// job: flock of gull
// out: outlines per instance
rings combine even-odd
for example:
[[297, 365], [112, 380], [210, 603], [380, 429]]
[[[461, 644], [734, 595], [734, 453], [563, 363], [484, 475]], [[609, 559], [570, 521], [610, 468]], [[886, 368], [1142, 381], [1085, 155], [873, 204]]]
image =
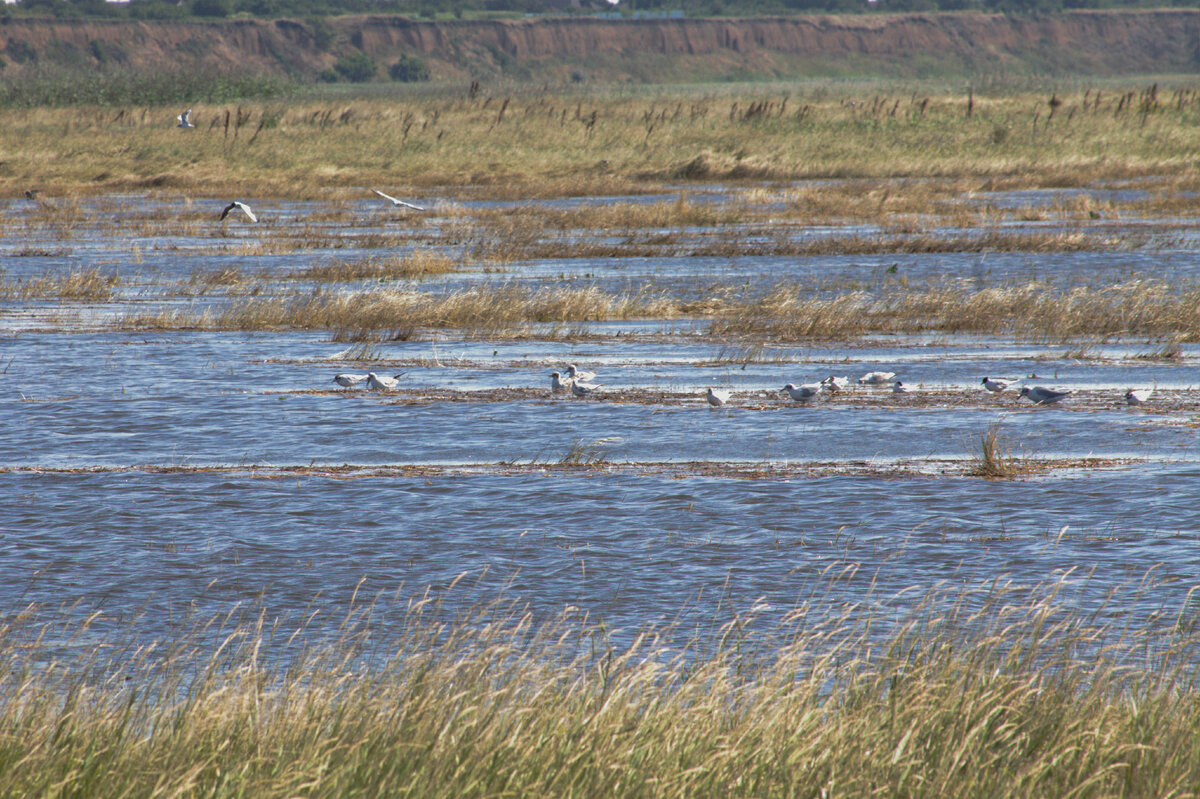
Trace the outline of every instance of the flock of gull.
[[[576, 397], [585, 398], [600, 388], [601, 384], [595, 383], [596, 373], [579, 370], [575, 364], [568, 364], [565, 374], [557, 370], [550, 373], [550, 386], [552, 393], [569, 392]], [[794, 401], [807, 402], [824, 393], [833, 394], [851, 389], [853, 384], [849, 376], [830, 376], [817, 382], [798, 385], [789, 382], [781, 388]], [[345, 388], [352, 388], [365, 381], [367, 389], [374, 391], [394, 391], [403, 372], [390, 377], [370, 372], [366, 374], [340, 373], [334, 376], [333, 382]], [[1053, 405], [1074, 394], [1069, 390], [1062, 391], [1039, 386], [1021, 386], [1017, 397], [1027, 399], [1035, 405]], [[856, 380], [860, 386], [880, 387], [891, 383], [891, 392], [895, 394], [908, 394], [911, 390], [898, 380], [894, 380], [896, 373], [887, 371], [871, 371]], [[984, 376], [981, 382], [984, 389], [991, 393], [1000, 394], [1022, 382], [1023, 378], [1001, 378]], [[726, 405], [732, 397], [731, 390], [708, 387], [704, 398], [710, 406], [719, 407]], [[1154, 394], [1154, 389], [1129, 389], [1123, 397], [1128, 405], [1140, 405], [1149, 401]]]
[[[594, 372], [579, 371], [575, 364], [569, 364], [565, 375], [556, 370], [551, 373], [551, 389], [554, 393], [568, 391], [578, 397], [586, 397], [600, 387], [593, 382], [596, 376]], [[831, 376], [817, 382], [798, 385], [788, 382], [780, 391], [785, 392], [795, 401], [806, 402], [825, 392], [834, 393], [851, 388], [851, 378]], [[370, 372], [366, 374], [342, 373], [335, 375], [333, 382], [345, 388], [351, 388], [365, 381], [367, 388], [373, 391], [393, 391], [398, 385], [398, 380], [404, 373], [389, 377]], [[1036, 405], [1052, 405], [1071, 395], [1072, 391], [1060, 391], [1040, 386], [1022, 386], [1018, 396], [1028, 399]], [[893, 381], [897, 373], [885, 371], [870, 371], [857, 380], [860, 385], [881, 386]], [[1020, 382], [1020, 378], [993, 378], [984, 376], [981, 383], [989, 392], [1000, 393]], [[257, 216], [248, 204], [234, 199], [222, 211], [218, 220], [223, 222], [232, 211], [239, 210], [252, 222], [258, 222]], [[710, 406], [720, 407], [728, 403], [732, 395], [731, 391], [709, 387], [706, 392], [706, 400]], [[1129, 389], [1123, 397], [1128, 405], [1141, 405], [1153, 397], [1154, 389]], [[387, 194], [377, 189], [371, 189], [374, 193], [394, 206], [419, 211], [427, 209]], [[178, 129], [192, 129], [196, 126], [191, 120], [192, 108], [189, 107], [176, 118]], [[891, 391], [896, 394], [908, 394], [911, 390], [898, 380], [892, 382]], [[28, 199], [36, 199], [36, 189], [25, 192]]]

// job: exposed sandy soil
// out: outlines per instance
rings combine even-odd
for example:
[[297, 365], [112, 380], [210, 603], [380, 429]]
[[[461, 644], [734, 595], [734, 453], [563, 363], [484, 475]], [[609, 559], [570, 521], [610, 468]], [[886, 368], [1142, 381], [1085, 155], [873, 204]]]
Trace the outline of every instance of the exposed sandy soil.
[[0, 27], [1, 76], [12, 76], [37, 64], [99, 67], [98, 52], [108, 62], [146, 70], [203, 67], [313, 76], [343, 55], [364, 51], [383, 68], [405, 53], [426, 59], [436, 81], [509, 78], [537, 81], [595, 80], [688, 81], [741, 77], [870, 74], [892, 77], [946, 74], [1053, 73], [1094, 74], [1194, 73], [1200, 64], [1200, 10], [1082, 11], [1043, 16], [1011, 16], [979, 13], [811, 16], [780, 18], [619, 20], [591, 18], [541, 18], [513, 21], [418, 22], [399, 17], [342, 17], [327, 21], [335, 36], [330, 46], [321, 50], [311, 28], [299, 21], [150, 22], [8, 18]]

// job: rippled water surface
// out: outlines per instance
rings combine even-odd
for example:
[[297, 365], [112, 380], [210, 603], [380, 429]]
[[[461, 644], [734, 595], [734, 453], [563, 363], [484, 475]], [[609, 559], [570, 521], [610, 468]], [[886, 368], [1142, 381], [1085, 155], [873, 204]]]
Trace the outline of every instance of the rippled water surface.
[[[414, 594], [451, 585], [462, 602], [485, 601], [505, 591], [548, 618], [570, 605], [623, 629], [683, 618], [699, 623], [763, 600], [778, 615], [808, 596], [835, 565], [857, 564], [859, 576], [839, 583], [828, 603], [857, 601], [869, 585], [877, 595], [1002, 578], [1035, 584], [1073, 570], [1071, 601], [1086, 609], [1153, 569], [1161, 586], [1153, 602], [1180, 604], [1200, 574], [1199, 350], [1185, 343], [1172, 358], [1145, 358], [1164, 344], [1156, 341], [1034, 342], [1015, 337], [898, 336], [843, 343], [768, 347], [755, 352], [709, 340], [695, 323], [648, 321], [581, 326], [573, 338], [459, 339], [453, 333], [378, 344], [359, 362], [325, 332], [128, 332], [105, 328], [127, 308], [144, 302], [156, 280], [235, 263], [244, 271], [298, 269], [332, 257], [324, 250], [255, 255], [209, 252], [211, 237], [174, 242], [83, 228], [67, 239], [5, 240], [4, 274], [9, 281], [98, 266], [128, 278], [112, 302], [7, 299], [0, 308], [0, 570], [0, 610], [9, 615], [29, 605], [139, 617], [151, 633], [165, 632], [180, 607], [216, 612], [242, 602], [284, 614], [321, 606], [333, 620], [355, 594]], [[1179, 245], [1106, 252], [703, 258], [675, 257], [510, 263], [503, 273], [457, 272], [418, 284], [432, 292], [486, 281], [636, 287], [647, 282], [683, 294], [710, 283], [799, 281], [818, 293], [855, 280], [874, 287], [898, 277], [981, 285], [1036, 278], [1066, 286], [1101, 286], [1130, 278], [1171, 281], [1200, 274], [1198, 252]], [[988, 481], [966, 475], [983, 433], [997, 421], [1013, 454], [1050, 465], [1015, 480]], [[780, 387], [878, 369], [894, 370], [912, 394], [863, 387], [802, 404], [789, 400]], [[1043, 408], [981, 390], [982, 375], [1006, 375], [1075, 392], [1059, 406]], [[552, 394], [548, 375], [569, 363], [597, 371], [600, 389], [586, 400]], [[404, 373], [394, 394], [339, 389], [330, 378], [339, 371]], [[1155, 386], [1156, 400], [1137, 408], [1121, 401], [1126, 388]], [[155, 200], [107, 200], [123, 213], [163, 212]], [[730, 407], [709, 409], [702, 396], [709, 385], [734, 391]], [[311, 206], [273, 208], [289, 224], [301, 225]], [[14, 202], [3, 214], [10, 222], [29, 212]], [[255, 229], [243, 225], [229, 235], [251, 240]]]

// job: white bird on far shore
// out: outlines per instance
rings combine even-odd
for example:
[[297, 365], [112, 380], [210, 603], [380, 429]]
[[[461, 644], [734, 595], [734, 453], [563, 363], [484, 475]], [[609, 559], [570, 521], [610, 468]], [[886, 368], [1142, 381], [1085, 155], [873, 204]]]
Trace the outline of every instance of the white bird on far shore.
[[1154, 395], [1154, 389], [1131, 389], [1126, 392], [1124, 399], [1128, 405], [1139, 405], [1145, 403]]
[[706, 395], [706, 399], [709, 404], [714, 407], [719, 407], [727, 403], [731, 396], [731, 392], [727, 390], [715, 390], [709, 386]]
[[190, 122], [190, 115], [193, 111], [190, 107], [177, 117], [177, 128], [190, 129], [196, 126]]
[[219, 221], [223, 221], [235, 208], [241, 210], [251, 221], [256, 223], [258, 220], [251, 208], [243, 202], [234, 200], [222, 210]]
[[398, 384], [398, 380], [404, 373], [397, 374], [392, 377], [380, 376], [373, 372], [367, 374], [367, 386], [369, 390], [376, 391], [390, 391], [395, 389]]
[[896, 377], [896, 373], [887, 371], [873, 371], [865, 374], [857, 381], [861, 384], [872, 384], [876, 385], [886, 383]]
[[793, 400], [800, 401], [806, 401], [816, 396], [822, 391], [824, 387], [822, 383], [817, 383], [803, 384], [798, 387], [791, 383], [787, 383], [780, 391], [786, 391]]
[[1071, 394], [1071, 391], [1057, 391], [1039, 386], [1035, 387], [1030, 387], [1026, 386], [1021, 389], [1019, 396], [1027, 398], [1037, 405], [1047, 405], [1056, 403]]
[[376, 189], [372, 189], [373, 192], [392, 203], [394, 206], [407, 208], [418, 211], [426, 211], [425, 207], [420, 206], [410, 203], [404, 201], [384, 193]]
[[333, 381], [339, 385], [346, 388], [350, 388], [367, 379], [368, 379], [368, 374], [339, 373], [333, 377]]

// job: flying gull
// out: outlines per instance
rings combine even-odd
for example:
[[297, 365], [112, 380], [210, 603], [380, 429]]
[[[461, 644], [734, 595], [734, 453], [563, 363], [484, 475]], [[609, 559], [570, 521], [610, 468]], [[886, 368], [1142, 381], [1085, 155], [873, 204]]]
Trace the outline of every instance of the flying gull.
[[426, 210], [424, 207], [409, 203], [384, 193], [376, 189], [372, 189], [373, 192], [392, 203], [394, 206], [407, 208], [418, 211], [422, 211]]
[[218, 220], [223, 222], [232, 210], [239, 209], [253, 222], [258, 222], [257, 217], [249, 206], [240, 201], [235, 200], [224, 208]]

